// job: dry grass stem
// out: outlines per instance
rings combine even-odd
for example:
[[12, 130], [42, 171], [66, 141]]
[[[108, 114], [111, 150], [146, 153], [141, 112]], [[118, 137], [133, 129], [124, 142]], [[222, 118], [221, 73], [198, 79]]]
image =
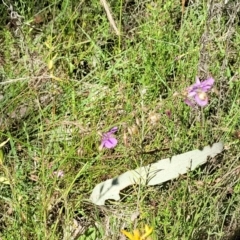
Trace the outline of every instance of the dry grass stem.
[[116, 25], [111, 13], [110, 8], [106, 0], [100, 0], [100, 1], [104, 8], [106, 12], [108, 20], [109, 20], [110, 24], [114, 30], [116, 34], [117, 35], [118, 35], [119, 37], [120, 33], [117, 27], [116, 26]]

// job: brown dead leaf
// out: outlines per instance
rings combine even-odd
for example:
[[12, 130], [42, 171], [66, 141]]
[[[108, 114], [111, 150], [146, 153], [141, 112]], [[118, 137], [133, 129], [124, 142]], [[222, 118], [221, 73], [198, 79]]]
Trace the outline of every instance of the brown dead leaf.
[[130, 146], [129, 145], [127, 133], [124, 131], [123, 138], [123, 142], [126, 147]]
[[234, 136], [238, 139], [240, 139], [240, 130], [238, 130], [234, 132]]
[[35, 182], [38, 182], [39, 178], [37, 175], [33, 174], [32, 173], [29, 177], [29, 179]]
[[39, 24], [45, 21], [44, 20], [44, 19], [42, 15], [38, 14], [39, 15], [35, 15], [34, 18], [34, 22], [35, 24]]

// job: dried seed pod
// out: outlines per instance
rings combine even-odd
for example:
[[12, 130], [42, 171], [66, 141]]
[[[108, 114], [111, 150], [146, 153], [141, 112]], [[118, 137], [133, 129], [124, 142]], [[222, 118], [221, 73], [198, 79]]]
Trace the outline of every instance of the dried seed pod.
[[138, 127], [134, 124], [135, 125], [133, 125], [130, 127], [128, 127], [128, 131], [131, 136], [136, 135], [139, 133]]
[[238, 130], [234, 132], [234, 136], [238, 139], [240, 139], [240, 130]]
[[136, 122], [137, 126], [141, 126], [141, 122], [139, 118], [137, 116], [136, 118]]
[[123, 142], [126, 147], [130, 146], [129, 145], [127, 133], [124, 131], [123, 138]]

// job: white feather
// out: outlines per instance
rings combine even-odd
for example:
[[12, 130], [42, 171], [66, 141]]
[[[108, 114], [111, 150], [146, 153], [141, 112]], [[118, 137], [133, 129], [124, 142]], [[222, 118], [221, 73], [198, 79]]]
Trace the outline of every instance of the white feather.
[[207, 162], [208, 157], [213, 157], [222, 152], [223, 148], [223, 144], [221, 141], [210, 146], [206, 146], [203, 150], [195, 150], [191, 151], [178, 155], [174, 156], [171, 158], [163, 159], [155, 163], [133, 170], [128, 171], [122, 174], [115, 178], [107, 180], [96, 185], [91, 194], [90, 199], [94, 204], [99, 205], [104, 205], [106, 200], [111, 199], [116, 200], [116, 201], [120, 200], [120, 191], [129, 186], [135, 184], [157, 185], [172, 179], [177, 178], [180, 174], [184, 174], [188, 171], [194, 170], [199, 166]]

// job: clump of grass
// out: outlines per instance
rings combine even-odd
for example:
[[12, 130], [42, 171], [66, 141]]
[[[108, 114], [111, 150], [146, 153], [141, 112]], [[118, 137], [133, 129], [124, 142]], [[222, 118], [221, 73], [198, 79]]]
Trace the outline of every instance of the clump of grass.
[[[239, 4], [232, 1], [227, 3], [192, 1], [181, 12], [181, 5], [175, 0], [165, 2], [157, 1], [144, 2], [134, 1], [107, 1], [121, 34], [116, 36], [99, 1], [46, 1], [37, 4], [33, 1], [1, 4], [0, 9], [2, 18], [1, 23], [0, 77], [1, 143], [9, 139], [2, 147], [0, 153], [0, 238], [5, 239], [22, 238], [27, 239], [117, 239], [121, 236], [120, 229], [131, 231], [147, 224], [154, 227], [152, 239], [228, 239], [239, 225], [239, 153], [238, 149], [239, 137], [234, 132], [239, 130], [239, 69], [238, 64], [239, 40]], [[108, 206], [97, 207], [87, 201], [94, 186], [100, 182], [142, 165], [221, 140], [225, 142], [226, 150], [220, 161], [216, 160], [204, 167], [158, 187], [136, 186], [123, 190], [121, 202], [109, 202]], [[211, 94], [210, 104], [201, 112], [188, 107], [183, 101], [182, 92], [194, 82], [196, 75], [205, 80], [211, 74], [215, 80], [214, 90]], [[118, 145], [113, 149], [98, 151], [101, 140], [99, 133], [103, 133], [118, 125]]]

